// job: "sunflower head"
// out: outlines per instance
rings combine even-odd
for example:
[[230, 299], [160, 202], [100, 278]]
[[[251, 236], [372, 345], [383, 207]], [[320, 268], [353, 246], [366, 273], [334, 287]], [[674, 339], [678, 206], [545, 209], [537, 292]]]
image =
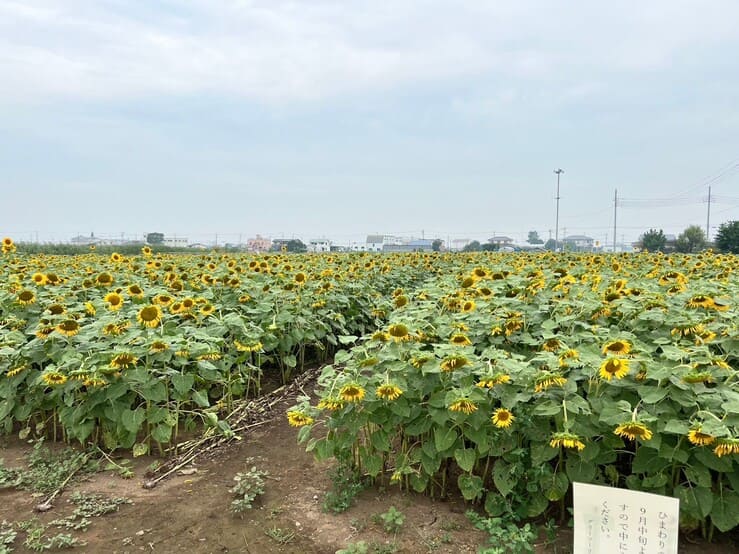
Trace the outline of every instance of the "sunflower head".
[[143, 308], [138, 312], [137, 319], [140, 324], [146, 327], [152, 328], [156, 327], [161, 323], [162, 317], [162, 312], [159, 306], [155, 305], [150, 305]]
[[410, 340], [411, 336], [408, 328], [405, 324], [397, 323], [389, 326], [387, 333], [393, 340], [397, 342]]
[[445, 358], [441, 363], [441, 370], [445, 372], [449, 372], [454, 371], [463, 367], [469, 364], [469, 360], [465, 356], [457, 355], [453, 355]]
[[600, 364], [599, 375], [604, 379], [610, 381], [612, 378], [621, 379], [629, 373], [630, 368], [628, 359], [609, 357]]
[[311, 424], [315, 421], [312, 417], [299, 410], [289, 410], [286, 415], [288, 420], [289, 425], [296, 427], [300, 427]]
[[626, 438], [633, 441], [639, 439], [645, 441], [647, 441], [651, 439], [653, 435], [652, 431], [643, 423], [638, 421], [630, 421], [618, 425], [614, 431], [615, 434], [623, 438]]
[[492, 423], [497, 427], [502, 428], [508, 428], [512, 424], [515, 417], [510, 410], [503, 408], [497, 408], [494, 412], [491, 418]]
[[476, 404], [471, 400], [467, 398], [459, 398], [450, 403], [448, 407], [450, 411], [463, 413], [467, 415], [474, 413], [478, 408]]
[[472, 345], [472, 343], [468, 336], [462, 333], [456, 333], [451, 336], [450, 343], [456, 346], [468, 346]]
[[550, 438], [550, 446], [553, 448], [558, 448], [562, 447], [579, 451], [581, 451], [586, 447], [578, 435], [566, 431], [562, 432], [553, 433]]
[[56, 331], [61, 334], [65, 336], [71, 337], [79, 334], [80, 326], [78, 322], [72, 319], [67, 320], [63, 321], [58, 325], [56, 327]]
[[602, 350], [603, 354], [623, 356], [629, 354], [632, 348], [631, 344], [625, 340], [616, 340], [608, 342], [604, 345]]
[[390, 383], [386, 383], [377, 387], [376, 392], [377, 397], [389, 401], [393, 401], [400, 397], [403, 392], [400, 388], [393, 384]]
[[366, 393], [365, 389], [359, 385], [355, 383], [350, 383], [340, 388], [339, 396], [344, 400], [348, 402], [359, 402], [365, 397]]
[[690, 443], [699, 446], [707, 446], [712, 444], [715, 442], [716, 438], [712, 435], [703, 432], [700, 426], [695, 427], [689, 431], [687, 437]]

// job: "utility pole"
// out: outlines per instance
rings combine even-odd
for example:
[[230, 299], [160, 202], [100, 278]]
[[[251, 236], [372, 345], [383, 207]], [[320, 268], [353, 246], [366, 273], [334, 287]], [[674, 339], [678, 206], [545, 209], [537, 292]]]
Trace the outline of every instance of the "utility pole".
[[558, 235], [559, 229], [558, 225], [559, 215], [560, 186], [560, 175], [565, 171], [560, 168], [553, 171], [557, 176], [557, 181], [556, 204], [556, 209], [555, 232], [555, 252], [558, 251]]
[[706, 240], [710, 243], [710, 218], [711, 196], [711, 187], [710, 184], [708, 188], [707, 209], [706, 232]]
[[615, 189], [614, 194], [614, 220], [613, 243], [613, 253], [616, 254], [617, 228], [617, 189]]

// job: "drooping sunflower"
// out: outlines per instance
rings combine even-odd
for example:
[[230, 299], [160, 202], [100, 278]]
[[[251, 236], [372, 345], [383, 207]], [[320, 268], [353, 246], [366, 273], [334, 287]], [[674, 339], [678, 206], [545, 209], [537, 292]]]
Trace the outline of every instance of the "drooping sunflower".
[[561, 345], [560, 341], [555, 338], [548, 338], [541, 346], [542, 350], [550, 352], [555, 352], [560, 349]]
[[643, 423], [639, 421], [630, 421], [618, 425], [614, 431], [614, 434], [633, 441], [639, 439], [646, 441], [650, 440], [653, 435], [652, 431]]
[[389, 383], [384, 384], [379, 386], [376, 390], [376, 395], [380, 398], [384, 400], [391, 401], [395, 400], [401, 396], [403, 392], [400, 388], [393, 384]]
[[565, 368], [571, 365], [576, 365], [579, 358], [579, 351], [572, 349], [568, 349], [559, 356], [558, 361], [559, 366]]
[[468, 336], [462, 333], [456, 333], [451, 336], [450, 343], [456, 346], [468, 346], [472, 345], [472, 343]]
[[108, 305], [107, 308], [112, 311], [116, 311], [121, 309], [123, 305], [124, 301], [123, 297], [119, 293], [115, 292], [111, 292], [105, 295], [104, 300]]
[[726, 455], [739, 454], [739, 438], [722, 438], [717, 440], [716, 445], [714, 449], [714, 454], [718, 457], [722, 457]]
[[133, 354], [129, 353], [121, 353], [114, 356], [111, 361], [110, 364], [111, 367], [117, 369], [122, 369], [130, 367], [135, 365], [139, 361]]
[[301, 411], [296, 410], [292, 410], [287, 412], [287, 417], [289, 425], [296, 427], [300, 427], [312, 424], [315, 420], [310, 416]]
[[359, 385], [355, 383], [349, 383], [341, 388], [339, 394], [342, 399], [348, 402], [359, 402], [365, 397], [366, 393], [365, 389]]
[[446, 372], [450, 372], [461, 368], [469, 364], [469, 360], [465, 356], [457, 355], [446, 357], [441, 363], [440, 367], [442, 371]]
[[320, 400], [317, 405], [317, 408], [322, 410], [323, 409], [331, 411], [339, 410], [345, 406], [345, 402], [342, 398], [338, 397], [333, 397], [329, 396]]
[[234, 344], [237, 350], [241, 352], [255, 352], [259, 351], [263, 348], [263, 344], [259, 341], [252, 341], [244, 343], [234, 339]]
[[55, 386], [62, 385], [66, 383], [68, 379], [66, 375], [56, 371], [49, 371], [42, 374], [42, 379], [45, 384], [49, 386]]
[[562, 387], [567, 383], [567, 379], [560, 375], [546, 372], [536, 378], [535, 383], [535, 392], [542, 392], [554, 386]]
[[32, 290], [24, 289], [17, 295], [17, 300], [20, 305], [25, 306], [33, 305], [36, 301], [36, 297]]
[[491, 421], [494, 425], [499, 428], [509, 428], [515, 418], [515, 417], [510, 410], [503, 408], [499, 408], [494, 411]]
[[579, 436], [569, 432], [558, 432], [552, 434], [550, 438], [550, 446], [553, 448], [558, 448], [562, 447], [579, 451], [581, 451], [585, 448], [585, 444], [582, 441]]
[[478, 408], [476, 404], [472, 400], [465, 398], [459, 398], [451, 403], [448, 407], [449, 410], [455, 412], [460, 412], [468, 415], [474, 413]]
[[609, 381], [614, 377], [620, 380], [628, 374], [630, 370], [630, 363], [628, 359], [610, 357], [602, 362], [599, 371], [599, 375], [604, 379]]
[[384, 343], [389, 341], [391, 336], [387, 333], [383, 331], [377, 331], [371, 336], [371, 340]]
[[54, 304], [49, 305], [46, 310], [46, 311], [52, 315], [60, 315], [66, 313], [66, 307], [63, 305], [58, 303], [54, 303]]
[[407, 341], [411, 339], [410, 333], [408, 327], [401, 323], [393, 324], [388, 327], [387, 334], [396, 342]]
[[461, 309], [463, 313], [469, 313], [473, 312], [476, 308], [476, 305], [474, 301], [470, 300], [468, 300], [462, 304], [462, 308]]
[[400, 308], [405, 306], [408, 304], [409, 300], [407, 296], [401, 294], [401, 295], [397, 296], [393, 301], [393, 303], [396, 308]]
[[714, 306], [714, 301], [712, 297], [707, 295], [697, 295], [690, 298], [687, 303], [687, 308], [710, 308]]
[[707, 446], [713, 444], [717, 438], [712, 435], [703, 432], [700, 426], [697, 427], [695, 427], [688, 432], [687, 437], [690, 443], [699, 446]]
[[615, 340], [609, 342], [604, 345], [602, 350], [603, 354], [610, 355], [616, 355], [623, 356], [629, 354], [632, 348], [631, 344], [625, 340]]
[[8, 378], [14, 377], [22, 372], [29, 367], [25, 364], [21, 364], [8, 371], [5, 375]]
[[157, 340], [152, 343], [149, 350], [152, 353], [160, 353], [164, 352], [169, 349], [169, 345], [165, 343], [162, 341]]
[[140, 310], [137, 315], [138, 322], [146, 327], [151, 328], [157, 327], [162, 322], [162, 312], [159, 306], [155, 305], [148, 305]]
[[70, 337], [74, 336], [78, 334], [80, 330], [80, 326], [78, 322], [72, 319], [68, 319], [63, 321], [56, 326], [55, 329], [57, 332], [65, 336]]

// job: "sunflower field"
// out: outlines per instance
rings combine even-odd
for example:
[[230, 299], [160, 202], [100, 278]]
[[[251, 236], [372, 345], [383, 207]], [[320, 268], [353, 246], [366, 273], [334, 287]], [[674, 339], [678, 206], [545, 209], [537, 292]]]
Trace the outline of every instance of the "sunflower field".
[[324, 364], [314, 400], [303, 396], [286, 414], [307, 449], [322, 459], [335, 458], [367, 476], [436, 497], [457, 493], [494, 515], [514, 514], [525, 519], [567, 507], [572, 481], [606, 484], [679, 497], [683, 528], [701, 530], [705, 536], [739, 526], [739, 336], [737, 313], [739, 257], [731, 255], [640, 255], [451, 253], [290, 255], [157, 253], [146, 247], [139, 254], [97, 253], [69, 256], [19, 252], [8, 237], [0, 249], [0, 423], [5, 431], [133, 450], [136, 455], [165, 450], [186, 432], [207, 427], [229, 435], [227, 416], [236, 400], [260, 395], [263, 386], [287, 382], [306, 365]]
[[0, 424], [5, 432], [19, 431], [22, 437], [33, 435], [82, 442], [93, 441], [110, 449], [126, 448], [140, 455], [176, 442], [183, 431], [206, 425], [228, 434], [230, 430], [225, 419], [236, 399], [259, 395], [265, 378], [272, 383], [285, 383], [307, 363], [324, 362], [342, 341], [348, 342], [378, 326], [376, 304], [401, 283], [411, 288], [427, 272], [430, 261], [415, 258], [391, 265], [365, 256], [308, 258], [283, 255], [252, 256], [215, 254], [155, 254], [147, 246], [136, 256], [88, 254], [75, 256], [23, 255], [8, 237], [3, 240], [0, 261]]
[[[399, 287], [378, 301], [374, 309], [384, 317], [381, 327], [359, 339], [351, 349], [337, 352], [334, 363], [322, 370], [315, 402], [305, 397], [286, 414], [302, 443], [320, 459], [335, 458], [364, 475], [436, 497], [459, 492], [466, 500], [479, 503], [492, 516], [511, 514], [526, 519], [559, 510], [565, 516], [572, 481], [610, 485], [677, 497], [681, 502], [681, 526], [711, 536], [714, 530], [727, 531], [739, 525], [739, 337], [736, 302], [739, 297], [739, 257], [709, 253], [699, 255], [475, 254], [410, 255], [430, 262], [434, 268], [417, 287]], [[403, 266], [403, 257], [383, 258], [394, 266]]]

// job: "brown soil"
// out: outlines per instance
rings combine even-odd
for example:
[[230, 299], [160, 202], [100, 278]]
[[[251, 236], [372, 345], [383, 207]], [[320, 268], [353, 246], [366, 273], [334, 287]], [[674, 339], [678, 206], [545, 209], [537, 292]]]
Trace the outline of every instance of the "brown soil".
[[[296, 443], [296, 430], [289, 427], [282, 416], [273, 421], [259, 427], [210, 459], [197, 462], [194, 473], [173, 476], [149, 491], [141, 486], [148, 466], [155, 460], [140, 458], [134, 461], [136, 478], [126, 480], [109, 473], [98, 473], [88, 480], [77, 483], [55, 500], [53, 510], [37, 515], [33, 509], [40, 501], [27, 493], [13, 490], [0, 490], [0, 520], [21, 521], [37, 516], [42, 523], [69, 515], [73, 509], [67, 500], [72, 490], [101, 493], [107, 496], [125, 496], [134, 503], [121, 506], [119, 512], [94, 519], [88, 531], [72, 533], [88, 544], [72, 551], [115, 554], [149, 552], [195, 554], [218, 553], [282, 553], [331, 554], [361, 539], [375, 548], [369, 552], [438, 553], [473, 553], [486, 540], [484, 534], [473, 529], [464, 514], [466, 507], [460, 501], [440, 502], [421, 496], [370, 489], [361, 493], [353, 507], [341, 514], [325, 513], [322, 508], [324, 494], [331, 488], [330, 464], [318, 463]], [[265, 494], [240, 518], [229, 511], [234, 474], [247, 468], [245, 460], [254, 457], [254, 465], [269, 471]], [[0, 451], [7, 467], [21, 466], [30, 447], [19, 440], [6, 440]], [[405, 523], [397, 536], [386, 533], [377, 522], [377, 515], [387, 511], [393, 505], [406, 516]], [[686, 543], [681, 552], [696, 554], [700, 552], [727, 553], [739, 550], [730, 544], [694, 546]], [[540, 545], [536, 552], [569, 553], [570, 534], [566, 531], [561, 534], [559, 547]], [[283, 545], [265, 533], [276, 528], [291, 539]], [[19, 533], [14, 552], [30, 552], [22, 546], [23, 534]]]

